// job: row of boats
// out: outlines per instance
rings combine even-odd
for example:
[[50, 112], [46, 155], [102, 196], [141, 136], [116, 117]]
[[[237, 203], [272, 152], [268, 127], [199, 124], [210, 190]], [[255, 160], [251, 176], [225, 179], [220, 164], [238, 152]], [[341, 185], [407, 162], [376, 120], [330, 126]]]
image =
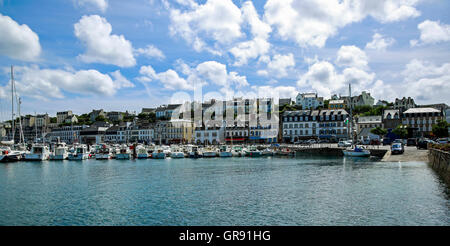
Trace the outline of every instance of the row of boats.
[[291, 156], [295, 155], [295, 151], [290, 150], [289, 148], [277, 149], [266, 148], [261, 150], [256, 146], [241, 146], [237, 145], [233, 146], [224, 145], [220, 146], [210, 146], [202, 147], [194, 145], [174, 145], [168, 146], [144, 145], [140, 144], [136, 145], [120, 145], [116, 144], [112, 145], [105, 144], [101, 144], [89, 146], [85, 144], [77, 144], [70, 146], [63, 143], [58, 143], [51, 147], [44, 144], [33, 144], [30, 150], [26, 150], [25, 146], [15, 146], [15, 149], [8, 146], [4, 146], [0, 147], [0, 162], [13, 162], [22, 160], [31, 161], [58, 160], [76, 160], [95, 159], [99, 160], [112, 159], [130, 159], [134, 158], [141, 159], [153, 158], [154, 159], [177, 158], [194, 158], [235, 157], [251, 157], [272, 156], [276, 155], [281, 156]]

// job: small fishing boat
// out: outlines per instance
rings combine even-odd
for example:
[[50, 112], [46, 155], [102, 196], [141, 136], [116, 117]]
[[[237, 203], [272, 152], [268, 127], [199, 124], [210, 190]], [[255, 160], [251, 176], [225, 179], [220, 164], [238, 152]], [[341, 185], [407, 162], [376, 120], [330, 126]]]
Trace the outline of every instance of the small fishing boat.
[[199, 158], [203, 157], [203, 153], [202, 152], [199, 148], [198, 146], [192, 145], [190, 146], [188, 146], [188, 150], [187, 150], [189, 154], [189, 158]]
[[131, 151], [128, 146], [124, 145], [122, 145], [119, 149], [118, 153], [116, 155], [116, 159], [121, 160], [127, 160], [131, 159]]
[[58, 143], [55, 148], [54, 153], [53, 152], [50, 156], [50, 160], [66, 160], [68, 157], [69, 153], [68, 148], [64, 142], [60, 142], [62, 143]]
[[146, 147], [142, 145], [137, 145], [136, 148], [137, 158], [140, 159], [146, 159], [150, 157], [150, 156]]
[[207, 147], [203, 149], [203, 157], [206, 158], [213, 158], [218, 156], [218, 151], [214, 148], [211, 147]]
[[370, 157], [370, 153], [371, 154], [369, 150], [365, 149], [362, 147], [355, 146], [355, 148], [354, 149], [350, 149], [344, 150], [343, 151], [344, 156], [357, 157]]
[[152, 158], [155, 159], [164, 159], [166, 158], [166, 154], [162, 148], [155, 148], [155, 150], [152, 154]]
[[231, 150], [228, 146], [224, 145], [222, 145], [221, 147], [220, 145], [219, 152], [219, 156], [222, 157], [232, 157], [233, 155]]
[[170, 157], [173, 158], [185, 158], [185, 155], [181, 148], [182, 147], [180, 147], [176, 145], [172, 146], [171, 145], [171, 150]]
[[107, 160], [112, 158], [112, 155], [111, 150], [106, 144], [102, 145], [96, 150], [95, 157], [96, 160]]
[[267, 148], [262, 151], [262, 156], [272, 156], [274, 155], [274, 151], [270, 150], [272, 149]]
[[256, 146], [249, 146], [248, 150], [246, 152], [246, 156], [253, 157], [260, 157], [262, 156], [262, 152], [258, 150]]
[[48, 146], [44, 145], [45, 144], [35, 143], [37, 144], [33, 144], [31, 149], [30, 153], [25, 154], [25, 160], [32, 161], [38, 161], [49, 160], [50, 156], [50, 152]]
[[68, 159], [71, 160], [84, 160], [88, 159], [90, 154], [89, 154], [88, 150], [87, 145], [83, 144], [79, 145], [75, 145], [74, 147], [74, 151], [68, 155]]

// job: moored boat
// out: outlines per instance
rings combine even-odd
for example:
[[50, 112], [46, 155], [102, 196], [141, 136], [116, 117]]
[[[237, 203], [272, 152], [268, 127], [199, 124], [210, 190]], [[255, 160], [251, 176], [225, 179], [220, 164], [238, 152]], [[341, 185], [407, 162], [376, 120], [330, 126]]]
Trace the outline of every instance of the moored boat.
[[58, 143], [56, 147], [55, 146], [54, 154], [53, 152], [50, 156], [50, 160], [64, 160], [68, 158], [69, 152], [68, 154], [68, 149], [65, 143], [63, 141], [62, 143]]
[[85, 160], [89, 158], [89, 154], [87, 146], [84, 144], [80, 144], [82, 145], [78, 145], [74, 146], [74, 151], [68, 155], [68, 159], [71, 160]]
[[32, 161], [38, 161], [49, 160], [50, 156], [50, 152], [48, 146], [47, 146], [43, 144], [33, 144], [31, 149], [30, 153], [25, 154], [25, 160]]
[[353, 149], [349, 149], [343, 150], [343, 152], [344, 156], [355, 157], [370, 157], [371, 154], [369, 150], [365, 149], [362, 147], [355, 146], [355, 148]]
[[219, 152], [219, 156], [222, 157], [232, 157], [233, 155], [230, 148], [227, 146], [226, 145], [222, 145], [221, 147], [220, 145]]

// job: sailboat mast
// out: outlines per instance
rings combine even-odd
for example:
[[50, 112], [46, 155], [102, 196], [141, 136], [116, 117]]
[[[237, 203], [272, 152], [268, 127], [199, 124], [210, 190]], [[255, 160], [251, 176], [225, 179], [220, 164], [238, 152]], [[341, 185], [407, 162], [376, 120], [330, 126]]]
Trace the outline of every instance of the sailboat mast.
[[350, 110], [349, 131], [349, 135], [352, 140], [352, 145], [353, 143], [353, 137], [352, 132], [353, 134], [352, 130], [353, 132], [352, 126], [353, 122], [352, 107], [352, 103], [351, 88], [351, 84], [349, 84], [349, 98]]
[[11, 96], [12, 116], [11, 114], [12, 119], [11, 126], [12, 136], [12, 140], [14, 143], [15, 129], [14, 111], [14, 81], [13, 66], [11, 66]]

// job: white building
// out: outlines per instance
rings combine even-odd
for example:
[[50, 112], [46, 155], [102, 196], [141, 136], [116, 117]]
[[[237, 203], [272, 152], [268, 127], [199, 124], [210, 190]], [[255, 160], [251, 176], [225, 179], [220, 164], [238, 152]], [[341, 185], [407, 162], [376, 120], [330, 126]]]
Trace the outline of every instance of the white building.
[[425, 137], [429, 135], [432, 131], [432, 126], [438, 122], [436, 121], [443, 119], [443, 116], [441, 111], [434, 108], [411, 108], [406, 111], [403, 114], [402, 120], [402, 124], [407, 126], [412, 132], [413, 137]]
[[303, 110], [310, 109], [315, 109], [319, 107], [323, 107], [324, 103], [323, 97], [317, 97], [319, 96], [315, 93], [302, 93], [304, 94], [299, 93], [296, 98], [296, 103], [297, 105], [301, 105]]
[[318, 125], [318, 137], [321, 139], [331, 139], [348, 138], [348, 126], [345, 122], [350, 117], [347, 111], [343, 109], [339, 109], [337, 110], [320, 110], [320, 112], [317, 110], [312, 111], [311, 114], [313, 118], [313, 121], [316, 120]]
[[198, 127], [195, 129], [194, 136], [194, 143], [198, 144], [202, 144], [206, 145], [211, 144], [220, 144], [224, 143], [224, 127]]
[[362, 116], [357, 118], [356, 127], [357, 133], [359, 134], [363, 129], [367, 128], [372, 129], [372, 128], [381, 127], [383, 128], [382, 116], [381, 115], [377, 116], [379, 115], [375, 116]]
[[310, 110], [301, 110], [297, 111], [287, 111], [283, 113], [283, 137], [284, 141], [289, 142], [295, 142], [299, 140], [304, 139], [316, 138], [318, 133], [318, 124], [316, 121], [316, 117], [313, 117]]
[[80, 131], [89, 127], [90, 126], [84, 125], [80, 126], [66, 126], [58, 128], [54, 128], [51, 132], [47, 134], [46, 138], [50, 141], [54, 141], [52, 142], [58, 141], [58, 139], [62, 142], [68, 143], [71, 144], [75, 142], [80, 142]]

